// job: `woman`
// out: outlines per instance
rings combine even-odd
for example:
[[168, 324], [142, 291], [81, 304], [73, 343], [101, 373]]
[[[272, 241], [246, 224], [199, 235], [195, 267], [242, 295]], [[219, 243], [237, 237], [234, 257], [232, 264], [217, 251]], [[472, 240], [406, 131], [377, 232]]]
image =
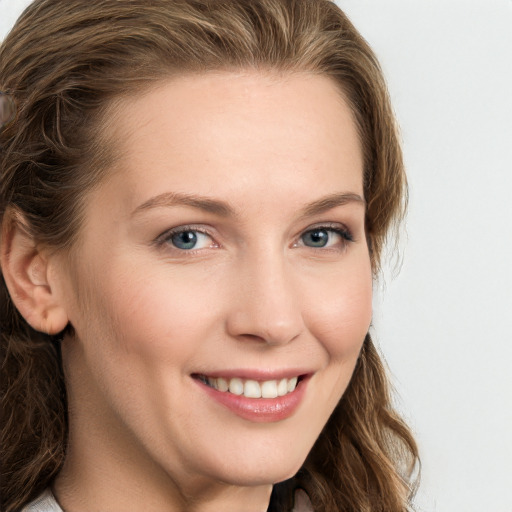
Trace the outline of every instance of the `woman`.
[[16, 118], [1, 131], [1, 217], [3, 404], [3, 505], [5, 510], [198, 511], [406, 511], [411, 503], [417, 449], [410, 432], [391, 407], [387, 378], [370, 336], [372, 276], [377, 274], [384, 239], [404, 211], [405, 177], [393, 116], [379, 66], [371, 50], [339, 9], [327, 0], [191, 0], [171, 2], [164, 0], [37, 0], [28, 8], [0, 48], [0, 89], [17, 104]]

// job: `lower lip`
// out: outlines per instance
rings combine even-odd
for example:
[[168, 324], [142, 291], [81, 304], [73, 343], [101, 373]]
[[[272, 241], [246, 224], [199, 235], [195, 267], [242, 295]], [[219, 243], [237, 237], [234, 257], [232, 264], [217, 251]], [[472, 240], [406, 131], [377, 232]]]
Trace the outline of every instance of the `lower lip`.
[[293, 415], [293, 414], [303, 399], [308, 379], [307, 377], [303, 377], [298, 383], [294, 391], [284, 396], [269, 399], [263, 398], [248, 398], [242, 395], [236, 395], [232, 393], [219, 391], [211, 387], [196, 379], [194, 380], [210, 397], [240, 417], [252, 422], [263, 423], [278, 422], [286, 419]]

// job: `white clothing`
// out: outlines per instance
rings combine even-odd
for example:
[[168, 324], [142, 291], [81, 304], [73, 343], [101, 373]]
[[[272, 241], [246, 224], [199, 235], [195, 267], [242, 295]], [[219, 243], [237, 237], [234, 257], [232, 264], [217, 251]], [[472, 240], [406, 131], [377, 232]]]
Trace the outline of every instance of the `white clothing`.
[[53, 494], [48, 487], [40, 496], [30, 503], [23, 508], [21, 512], [63, 512], [62, 508], [58, 504]]
[[[64, 512], [57, 502], [51, 490], [48, 488], [37, 498], [23, 508], [21, 512]], [[311, 504], [307, 495], [302, 491], [300, 490], [296, 492], [295, 506], [291, 512], [313, 512]]]

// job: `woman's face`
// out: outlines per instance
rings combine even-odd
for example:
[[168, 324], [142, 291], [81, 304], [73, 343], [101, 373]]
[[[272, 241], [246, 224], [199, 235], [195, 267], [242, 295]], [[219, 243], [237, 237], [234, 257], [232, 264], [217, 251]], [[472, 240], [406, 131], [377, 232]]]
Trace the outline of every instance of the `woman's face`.
[[106, 180], [87, 197], [84, 221], [74, 257], [68, 264], [64, 280], [66, 309], [76, 335], [64, 341], [63, 351], [70, 403], [71, 453], [85, 431], [88, 454], [83, 461], [116, 459], [122, 475], [125, 461], [134, 459], [139, 468], [150, 467], [184, 488], [190, 481], [252, 486], [285, 480], [299, 469], [348, 384], [371, 319], [372, 277], [365, 231], [361, 146], [351, 112], [332, 80], [309, 74], [224, 73], [180, 77], [140, 97], [124, 101], [111, 120], [122, 157]]

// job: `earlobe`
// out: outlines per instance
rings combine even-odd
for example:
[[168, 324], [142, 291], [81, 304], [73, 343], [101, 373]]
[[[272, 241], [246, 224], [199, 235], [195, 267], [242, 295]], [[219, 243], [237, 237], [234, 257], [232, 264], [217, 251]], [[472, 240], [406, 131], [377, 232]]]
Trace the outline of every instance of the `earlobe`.
[[61, 299], [55, 285], [48, 278], [49, 261], [41, 251], [20, 220], [12, 217], [4, 220], [0, 248], [0, 263], [5, 282], [12, 300], [17, 309], [31, 327], [36, 330], [50, 335], [59, 333], [65, 328], [68, 322], [67, 314], [61, 303]]

